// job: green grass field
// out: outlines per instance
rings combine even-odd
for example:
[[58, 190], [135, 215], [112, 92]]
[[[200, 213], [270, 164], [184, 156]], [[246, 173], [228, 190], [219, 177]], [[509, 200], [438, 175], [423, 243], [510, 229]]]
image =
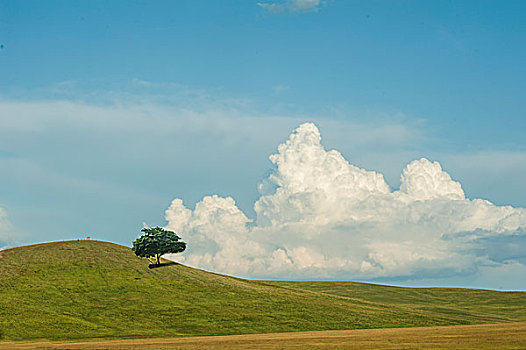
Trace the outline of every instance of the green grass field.
[[458, 289], [421, 289], [392, 287], [346, 282], [284, 282], [250, 281], [214, 274], [180, 265], [170, 265], [149, 270], [147, 260], [137, 258], [129, 248], [106, 242], [88, 241], [70, 241], [22, 247], [0, 252], [0, 334], [3, 340], [35, 340], [40, 339], [65, 340], [99, 338], [126, 338], [167, 337], [353, 329], [451, 325], [526, 321], [526, 292], [504, 292]]

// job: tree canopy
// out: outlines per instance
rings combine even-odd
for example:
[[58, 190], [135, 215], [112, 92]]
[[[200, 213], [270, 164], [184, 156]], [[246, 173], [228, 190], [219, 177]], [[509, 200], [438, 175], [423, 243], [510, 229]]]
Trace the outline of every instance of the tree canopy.
[[137, 256], [149, 258], [154, 257], [156, 258], [156, 265], [160, 265], [160, 257], [165, 254], [170, 253], [176, 253], [183, 252], [186, 248], [186, 243], [180, 240], [181, 238], [174, 232], [168, 231], [161, 227], [155, 227], [153, 228], [146, 228], [140, 231], [145, 234], [133, 241], [133, 245], [132, 249]]

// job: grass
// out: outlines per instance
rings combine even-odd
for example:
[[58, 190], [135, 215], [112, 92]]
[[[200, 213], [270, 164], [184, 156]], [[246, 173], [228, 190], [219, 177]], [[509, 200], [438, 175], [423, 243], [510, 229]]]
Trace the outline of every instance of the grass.
[[521, 323], [507, 323], [484, 325], [408, 328], [373, 329], [338, 331], [302, 332], [200, 337], [141, 339], [136, 339], [83, 342], [32, 342], [28, 343], [10, 342], [0, 343], [0, 350], [7, 349], [13, 350], [50, 349], [128, 349], [132, 350], [153, 349], [200, 350], [210, 349], [221, 350], [263, 349], [270, 350], [295, 350], [314, 349], [323, 350], [356, 349], [451, 349], [459, 350], [466, 349], [488, 350], [493, 349], [524, 349], [526, 342], [526, 322]]
[[424, 313], [437, 318], [447, 314], [448, 319], [456, 319], [461, 324], [469, 319], [479, 317], [483, 318], [492, 317], [494, 322], [504, 322], [526, 320], [526, 308], [519, 307], [526, 301], [526, 292], [508, 292], [455, 288], [411, 288], [387, 286], [373, 284], [350, 282], [285, 282], [263, 281], [263, 283], [294, 290], [308, 291], [346, 298], [354, 298], [375, 303], [387, 304], [400, 309], [411, 310], [416, 313]]
[[526, 292], [503, 292], [457, 289], [427, 289], [401, 288], [346, 282], [287, 282], [249, 281], [206, 272], [177, 264], [153, 269], [148, 268], [148, 261], [136, 257], [129, 248], [106, 242], [88, 241], [69, 241], [14, 248], [0, 253], [0, 333], [4, 340], [28, 340], [49, 339], [54, 340], [170, 337], [333, 330], [399, 327], [433, 326], [526, 321]]

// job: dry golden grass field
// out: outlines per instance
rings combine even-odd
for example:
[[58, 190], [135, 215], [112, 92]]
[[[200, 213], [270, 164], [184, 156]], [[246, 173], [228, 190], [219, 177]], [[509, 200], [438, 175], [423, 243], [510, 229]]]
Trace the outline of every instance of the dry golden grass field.
[[526, 321], [517, 323], [429, 327], [404, 328], [388, 329], [368, 329], [341, 331], [327, 331], [282, 333], [197, 337], [111, 340], [99, 341], [67, 342], [6, 342], [0, 343], [0, 349], [144, 349], [164, 349], [187, 350], [210, 349], [219, 350], [258, 349], [278, 350], [321, 349], [325, 350], [346, 349], [526, 349]]

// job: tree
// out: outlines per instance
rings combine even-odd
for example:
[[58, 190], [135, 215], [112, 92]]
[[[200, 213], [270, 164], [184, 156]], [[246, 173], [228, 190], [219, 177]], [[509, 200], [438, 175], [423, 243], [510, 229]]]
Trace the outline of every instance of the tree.
[[156, 265], [160, 265], [160, 257], [165, 254], [170, 253], [176, 253], [183, 252], [186, 248], [186, 243], [181, 241], [177, 234], [171, 231], [167, 231], [160, 227], [155, 227], [153, 228], [146, 228], [140, 231], [145, 234], [133, 241], [133, 247], [132, 249], [137, 256], [150, 258], [155, 256], [156, 260]]

